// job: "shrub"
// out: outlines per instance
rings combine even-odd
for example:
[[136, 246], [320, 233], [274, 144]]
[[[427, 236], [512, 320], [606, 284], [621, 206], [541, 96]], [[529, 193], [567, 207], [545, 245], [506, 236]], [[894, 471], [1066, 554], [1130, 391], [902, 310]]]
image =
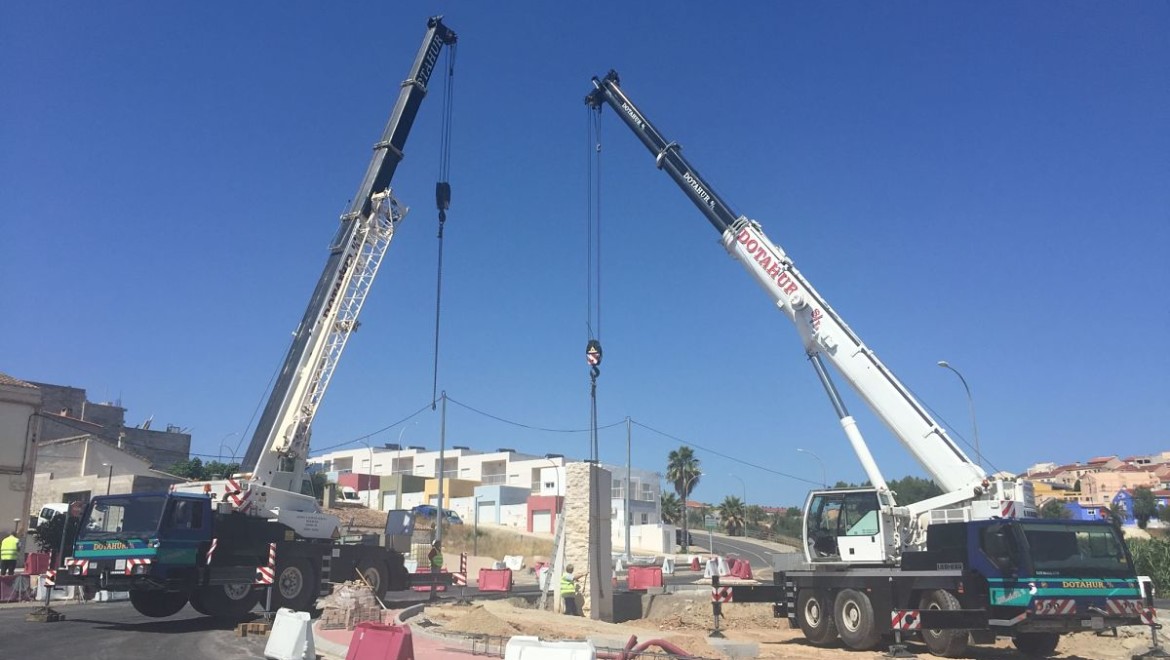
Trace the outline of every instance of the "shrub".
[[1134, 562], [1134, 567], [1137, 574], [1149, 576], [1153, 581], [1157, 592], [1164, 595], [1170, 593], [1170, 541], [1158, 539], [1127, 539], [1126, 541]]

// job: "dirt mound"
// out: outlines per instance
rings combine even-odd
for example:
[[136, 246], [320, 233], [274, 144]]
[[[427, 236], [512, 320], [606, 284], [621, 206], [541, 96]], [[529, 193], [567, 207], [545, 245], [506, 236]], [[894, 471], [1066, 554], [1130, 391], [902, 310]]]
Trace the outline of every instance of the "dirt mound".
[[455, 619], [444, 626], [445, 629], [466, 634], [507, 637], [517, 634], [517, 629], [488, 611], [481, 605], [477, 605], [461, 617]]

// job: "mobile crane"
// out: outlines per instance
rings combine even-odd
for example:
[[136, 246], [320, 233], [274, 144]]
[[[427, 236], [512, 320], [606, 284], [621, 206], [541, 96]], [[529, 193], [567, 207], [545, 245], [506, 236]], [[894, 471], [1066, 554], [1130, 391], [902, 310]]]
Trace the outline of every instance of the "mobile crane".
[[[167, 493], [96, 496], [85, 509], [74, 551], [57, 583], [129, 592], [132, 605], [145, 616], [164, 617], [176, 613], [188, 603], [205, 616], [238, 617], [256, 606], [262, 586], [272, 585], [276, 607], [308, 610], [319, 593], [327, 593], [330, 583], [343, 582], [360, 573], [379, 595], [419, 584], [446, 583], [447, 574], [409, 576], [401, 553], [382, 545], [340, 543], [339, 518], [322, 512], [312, 494], [301, 493], [312, 422], [350, 335], [358, 328], [358, 315], [397, 226], [407, 212], [392, 195], [390, 183], [442, 49], [455, 44], [458, 36], [437, 17], [433, 17], [362, 181], [329, 247], [329, 257], [293, 339], [242, 464], [250, 471], [225, 479], [180, 484]], [[441, 209], [450, 189], [440, 182], [437, 194]]]
[[[791, 258], [765, 236], [759, 223], [735, 213], [687, 161], [676, 142], [668, 141], [623, 92], [617, 72], [611, 71], [603, 78], [594, 77], [585, 103], [598, 111], [607, 103], [653, 154], [656, 166], [671, 177], [721, 235], [721, 244], [762, 286], [776, 306], [795, 324], [807, 356], [872, 487], [812, 491], [805, 501], [803, 562], [777, 567], [774, 585], [732, 588], [732, 601], [774, 602], [774, 614], [785, 617], [814, 645], [843, 644], [857, 650], [874, 648], [882, 637], [894, 631], [919, 631], [932, 654], [960, 656], [972, 640], [979, 643], [1010, 635], [1020, 651], [1039, 656], [1051, 655], [1063, 632], [1149, 623], [1153, 611], [1143, 603], [1131, 557], [1118, 531], [1105, 522], [1039, 520], [1028, 482], [991, 477], [960, 448], [911, 393], [845, 323], [795, 267]], [[896, 501], [826, 367], [828, 361], [944, 491], [942, 495], [902, 507]]]

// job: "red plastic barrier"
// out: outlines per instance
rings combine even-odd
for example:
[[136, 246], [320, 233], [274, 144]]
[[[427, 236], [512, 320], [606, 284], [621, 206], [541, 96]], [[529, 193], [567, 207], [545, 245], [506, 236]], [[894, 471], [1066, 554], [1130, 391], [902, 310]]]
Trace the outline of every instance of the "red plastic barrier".
[[[412, 586], [412, 590], [416, 591], [427, 592], [431, 591], [431, 585], [420, 585]], [[428, 574], [431, 572], [429, 567], [420, 566], [416, 569], [415, 574]], [[439, 592], [444, 592], [448, 589], [446, 585], [439, 585], [434, 589]], [[440, 573], [446, 573], [448, 572], [446, 568], [441, 568]]]
[[[22, 575], [20, 576], [12, 575], [14, 576], [0, 576], [0, 602], [7, 603], [11, 602], [26, 601], [31, 599], [30, 584], [27, 577]], [[20, 590], [16, 589], [16, 581], [18, 578], [22, 581]]]
[[693, 556], [691, 563], [691, 570], [696, 571], [701, 570], [700, 562], [698, 556]]
[[511, 591], [512, 585], [512, 573], [511, 569], [494, 569], [480, 568], [477, 587], [480, 592], [490, 591], [501, 592], [507, 592]]
[[662, 571], [660, 566], [632, 566], [628, 567], [627, 584], [629, 590], [639, 590], [654, 587], [663, 587], [663, 582]]
[[413, 645], [411, 631], [408, 626], [389, 625], [372, 622], [363, 622], [356, 625], [345, 660], [414, 660]]
[[[734, 560], [734, 563], [729, 566], [729, 573], [731, 577], [742, 579], [753, 579], [753, 575], [749, 560], [745, 559], [740, 558]], [[732, 560], [728, 560], [730, 564]]]
[[25, 575], [39, 575], [49, 568], [50, 560], [50, 555], [47, 553], [28, 553], [25, 558], [24, 571]]

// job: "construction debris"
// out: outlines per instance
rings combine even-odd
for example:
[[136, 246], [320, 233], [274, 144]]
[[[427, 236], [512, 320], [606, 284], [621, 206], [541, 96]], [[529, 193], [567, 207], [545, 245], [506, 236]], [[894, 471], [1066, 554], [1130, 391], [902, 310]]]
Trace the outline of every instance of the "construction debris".
[[319, 626], [325, 629], [340, 629], [353, 630], [358, 623], [369, 621], [381, 621], [382, 609], [372, 589], [361, 580], [334, 584], [333, 593], [317, 600], [316, 606], [322, 610]]

